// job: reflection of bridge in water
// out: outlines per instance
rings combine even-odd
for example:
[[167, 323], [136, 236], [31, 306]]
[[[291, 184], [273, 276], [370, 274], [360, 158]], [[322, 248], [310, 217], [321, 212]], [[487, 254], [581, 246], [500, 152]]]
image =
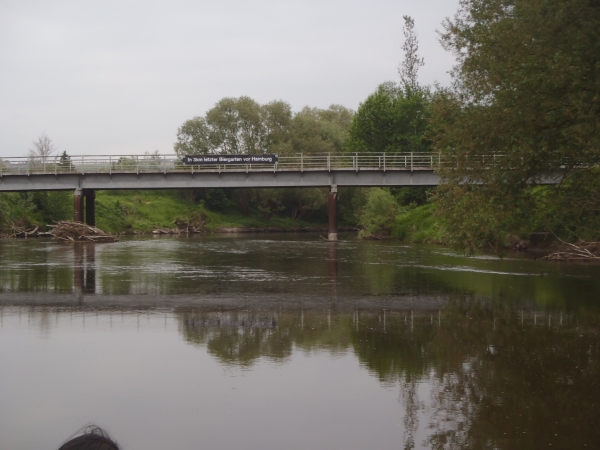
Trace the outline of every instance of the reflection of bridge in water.
[[164, 294], [156, 295], [145, 292], [139, 293], [135, 289], [117, 294], [106, 293], [103, 289], [98, 273], [101, 261], [97, 261], [97, 243], [76, 242], [71, 245], [65, 245], [63, 249], [72, 252], [72, 287], [69, 292], [63, 289], [59, 291], [32, 289], [0, 291], [0, 305], [25, 305], [33, 307], [58, 307], [79, 305], [99, 309], [119, 309], [173, 308], [198, 307], [208, 311], [223, 311], [252, 308], [258, 311], [276, 309], [289, 311], [333, 309], [340, 312], [386, 310], [426, 312], [439, 310], [451, 297], [447, 294], [439, 293], [407, 292], [401, 295], [371, 295], [367, 293], [346, 293], [341, 296], [338, 292], [340, 272], [339, 274], [338, 242], [323, 243], [323, 255], [327, 265], [322, 268], [326, 274], [323, 288], [305, 295], [303, 291], [290, 290], [274, 292], [263, 291], [257, 292], [238, 292], [234, 293], [220, 292], [184, 294]]

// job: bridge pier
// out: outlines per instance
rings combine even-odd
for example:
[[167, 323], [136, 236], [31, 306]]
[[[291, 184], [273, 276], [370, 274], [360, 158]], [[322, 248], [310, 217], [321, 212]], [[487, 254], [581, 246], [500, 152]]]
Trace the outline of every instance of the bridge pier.
[[83, 222], [84, 199], [82, 189], [78, 187], [74, 192], [74, 222]]
[[83, 191], [85, 199], [85, 223], [91, 226], [95, 226], [95, 191], [93, 190], [87, 189]]
[[95, 190], [76, 188], [74, 192], [74, 221], [83, 223], [85, 218], [85, 223], [92, 226], [95, 226]]
[[329, 220], [328, 233], [328, 241], [337, 241], [338, 236], [337, 221], [337, 215], [336, 217], [337, 209], [337, 185], [331, 185], [331, 189], [328, 198], [328, 216]]

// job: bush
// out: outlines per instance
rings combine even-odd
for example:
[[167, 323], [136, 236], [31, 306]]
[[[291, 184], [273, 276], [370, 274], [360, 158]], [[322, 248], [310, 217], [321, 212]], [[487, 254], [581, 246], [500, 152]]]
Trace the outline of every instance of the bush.
[[438, 220], [433, 213], [434, 205], [430, 203], [423, 206], [409, 208], [400, 213], [395, 219], [391, 232], [391, 237], [400, 240], [417, 243], [440, 243], [442, 239]]
[[359, 234], [359, 238], [372, 237], [384, 238], [390, 236], [392, 226], [398, 211], [398, 206], [396, 201], [392, 195], [388, 190], [381, 188], [372, 188], [367, 193], [367, 201], [359, 218], [359, 224], [365, 227]]

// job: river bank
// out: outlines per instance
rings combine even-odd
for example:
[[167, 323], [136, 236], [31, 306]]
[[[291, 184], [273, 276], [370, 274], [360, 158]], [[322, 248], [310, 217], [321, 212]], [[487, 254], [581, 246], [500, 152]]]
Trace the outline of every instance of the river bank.
[[[245, 214], [241, 212], [241, 205], [219, 192], [201, 193], [205, 197], [199, 200], [194, 192], [180, 191], [98, 191], [96, 199], [96, 224], [99, 229], [115, 235], [203, 234], [313, 232], [326, 233], [328, 228], [326, 208], [316, 208], [304, 218], [291, 216], [289, 210], [276, 208], [272, 214], [266, 214], [262, 204], [249, 204]], [[420, 204], [401, 202], [401, 192], [396, 193], [396, 198], [380, 189], [343, 191], [338, 207], [338, 230], [360, 233], [366, 239], [399, 241], [416, 244], [431, 244], [453, 247], [455, 236], [447, 232], [433, 202]], [[30, 238], [38, 236], [47, 236], [53, 225], [62, 220], [71, 220], [73, 212], [71, 192], [0, 193], [0, 237]], [[524, 232], [507, 236], [502, 246], [474, 249], [470, 251], [491, 251], [502, 254], [514, 250], [537, 252], [542, 257], [550, 253], [561, 253], [560, 259], [564, 259], [572, 249], [551, 233]], [[369, 224], [364, 220], [369, 193], [377, 190], [391, 201], [391, 208], [395, 211], [392, 215], [384, 213], [390, 209], [384, 206], [375, 209], [372, 214], [373, 231], [366, 232]], [[591, 259], [579, 253], [579, 258]], [[592, 251], [592, 258], [597, 257], [596, 252]]]

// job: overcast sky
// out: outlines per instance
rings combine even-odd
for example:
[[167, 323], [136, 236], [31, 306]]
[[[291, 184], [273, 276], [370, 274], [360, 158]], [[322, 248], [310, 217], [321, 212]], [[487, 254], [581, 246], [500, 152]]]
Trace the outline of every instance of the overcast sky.
[[403, 14], [414, 17], [425, 65], [420, 72], [421, 84], [448, 83], [453, 57], [441, 49], [436, 32], [444, 18], [455, 14], [459, 0], [295, 0], [224, 0], [118, 1], [0, 0], [0, 156], [25, 156], [35, 138], [45, 131], [60, 150], [72, 154], [135, 154], [158, 150], [163, 153], [171, 153], [178, 127], [186, 120], [204, 113], [223, 97], [250, 96], [262, 104], [277, 98], [289, 102], [296, 111], [306, 105], [326, 108], [331, 104], [340, 104], [355, 109], [381, 82], [398, 79], [397, 71], [401, 56]]

